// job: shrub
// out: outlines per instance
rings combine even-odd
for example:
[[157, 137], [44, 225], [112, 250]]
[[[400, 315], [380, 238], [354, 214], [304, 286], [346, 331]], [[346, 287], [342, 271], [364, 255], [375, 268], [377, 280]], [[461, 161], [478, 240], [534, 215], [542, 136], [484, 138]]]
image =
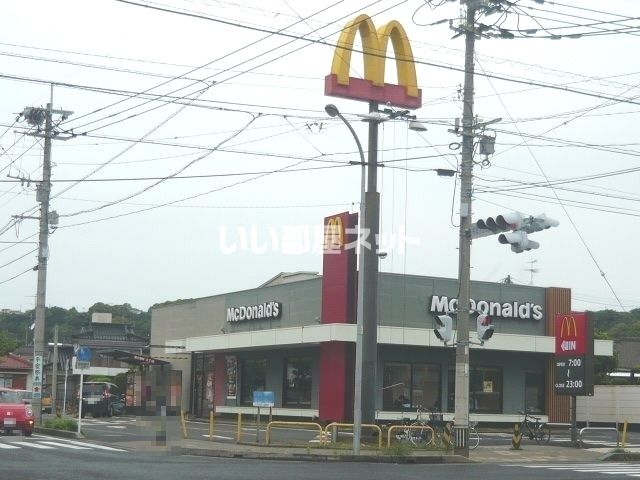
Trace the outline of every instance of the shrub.
[[49, 419], [45, 421], [44, 426], [45, 428], [49, 428], [59, 430], [73, 431], [77, 431], [77, 423], [75, 420], [67, 418], [57, 418], [53, 419]]

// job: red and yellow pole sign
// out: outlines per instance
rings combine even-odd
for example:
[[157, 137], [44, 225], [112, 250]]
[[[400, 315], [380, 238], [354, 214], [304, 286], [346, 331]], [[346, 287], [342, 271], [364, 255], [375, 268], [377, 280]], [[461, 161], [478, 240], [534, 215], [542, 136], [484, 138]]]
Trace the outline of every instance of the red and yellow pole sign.
[[[409, 109], [419, 108], [422, 104], [421, 90], [417, 87], [417, 79], [414, 59], [408, 37], [402, 25], [394, 20], [376, 30], [372, 20], [363, 13], [347, 24], [340, 35], [333, 59], [331, 73], [325, 77], [325, 95], [364, 101], [373, 101]], [[355, 34], [359, 32], [362, 42], [364, 59], [364, 79], [349, 76]], [[398, 85], [384, 83], [386, 56], [389, 40], [391, 40], [395, 55]]]

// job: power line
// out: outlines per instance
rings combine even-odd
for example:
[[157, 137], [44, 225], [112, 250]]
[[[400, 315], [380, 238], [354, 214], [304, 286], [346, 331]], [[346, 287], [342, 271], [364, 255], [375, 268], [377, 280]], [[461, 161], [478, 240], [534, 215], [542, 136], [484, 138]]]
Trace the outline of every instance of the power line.
[[8, 283], [8, 282], [13, 280], [31, 271], [33, 271], [37, 270], [37, 264], [35, 267], [31, 268], [28, 269], [14, 276], [9, 278], [2, 281], [0, 281], [0, 284]]

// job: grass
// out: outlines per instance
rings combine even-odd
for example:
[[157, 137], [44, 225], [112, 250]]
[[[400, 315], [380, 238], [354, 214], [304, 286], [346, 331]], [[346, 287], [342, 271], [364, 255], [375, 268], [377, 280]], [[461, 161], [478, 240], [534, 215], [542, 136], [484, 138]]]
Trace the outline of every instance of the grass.
[[49, 428], [59, 430], [73, 431], [77, 431], [77, 423], [75, 420], [67, 418], [57, 418], [53, 419], [49, 419], [45, 420], [44, 425], [45, 428]]

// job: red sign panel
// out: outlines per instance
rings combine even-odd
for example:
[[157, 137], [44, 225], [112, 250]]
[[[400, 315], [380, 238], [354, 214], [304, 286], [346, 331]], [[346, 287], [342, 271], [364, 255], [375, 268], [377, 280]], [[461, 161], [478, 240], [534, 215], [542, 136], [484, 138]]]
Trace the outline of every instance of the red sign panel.
[[555, 352], [556, 356], [574, 356], [587, 354], [587, 343], [589, 338], [587, 320], [587, 314], [583, 312], [579, 313], [557, 314], [555, 318]]

